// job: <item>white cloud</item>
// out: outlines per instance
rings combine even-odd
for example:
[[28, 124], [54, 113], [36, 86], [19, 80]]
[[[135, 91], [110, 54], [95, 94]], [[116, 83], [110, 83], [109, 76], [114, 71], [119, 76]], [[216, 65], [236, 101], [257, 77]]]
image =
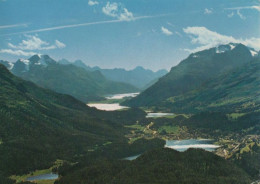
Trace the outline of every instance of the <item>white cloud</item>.
[[67, 46], [65, 44], [57, 40], [55, 40], [55, 44], [57, 47], [58, 48], [65, 48]]
[[[234, 10], [236, 11], [238, 16], [242, 19], [245, 20], [246, 18], [241, 12], [241, 10], [249, 9], [254, 10], [256, 10], [260, 12], [260, 6], [246, 6], [242, 7], [237, 7], [229, 8], [225, 8], [225, 10]], [[227, 16], [230, 17], [228, 18], [233, 17], [234, 13], [233, 12]]]
[[133, 13], [129, 12], [126, 8], [124, 8], [122, 13], [120, 14], [118, 18], [119, 18], [119, 20], [125, 21], [129, 21], [134, 19]]
[[232, 12], [226, 16], [228, 16], [228, 18], [230, 18], [234, 16], [234, 12]]
[[[94, 22], [88, 22], [77, 24], [66, 25], [58, 26], [51, 27], [38, 29], [26, 31], [10, 33], [8, 34], [0, 34], [0, 36], [8, 36], [13, 35], [26, 34], [33, 33], [46, 32], [50, 31], [66, 29], [78, 27], [82, 27], [89, 26], [105, 24], [118, 23], [120, 23], [124, 20], [119, 20], [119, 19], [117, 20], [100, 21]], [[133, 20], [137, 20], [148, 19], [162, 17], [168, 16], [170, 14], [158, 14], [160, 15], [148, 16], [143, 16], [133, 17], [132, 21]]]
[[50, 44], [47, 42], [40, 39], [36, 34], [36, 36], [31, 36], [29, 35], [25, 36], [29, 39], [23, 40], [19, 44], [15, 45], [11, 43], [8, 43], [8, 45], [9, 49], [2, 49], [1, 48], [0, 53], [4, 53], [13, 55], [22, 56], [31, 56], [37, 53], [35, 52], [31, 52], [33, 51], [57, 49], [58, 48], [65, 48], [66, 46], [66, 45], [58, 40], [57, 41], [56, 39], [54, 44]]
[[4, 29], [16, 27], [25, 27], [28, 25], [26, 24], [16, 24], [12, 25], [0, 25], [0, 29]]
[[253, 9], [259, 11], [260, 11], [260, 6], [245, 6], [243, 7], [239, 7], [227, 8], [224, 9], [228, 10], [236, 10], [249, 9]]
[[31, 56], [37, 54], [34, 52], [28, 52], [20, 50], [5, 49], [1, 49], [0, 52], [0, 53], [4, 53], [13, 55], [22, 56]]
[[216, 46], [220, 44], [227, 44], [231, 42], [236, 43], [241, 43], [247, 46], [251, 47], [255, 49], [260, 50], [260, 38], [256, 38], [254, 37], [246, 39], [237, 39], [231, 36], [226, 36], [210, 30], [205, 27], [188, 27], [183, 29], [183, 31], [191, 37], [191, 43], [194, 44], [201, 45], [194, 49], [185, 49], [186, 51], [191, 52], [197, 52], [202, 50], [211, 48]]
[[9, 47], [14, 49], [29, 50], [42, 50], [42, 48], [44, 48], [50, 44], [46, 42], [41, 40], [41, 39], [36, 36], [26, 36], [29, 38], [26, 40], [22, 40], [22, 42], [17, 45], [13, 45], [12, 43], [8, 43], [8, 45]]
[[[252, 6], [251, 8], [255, 9], [259, 11], [260, 11], [260, 6]], [[260, 2], [260, 1], [259, 0], [259, 2]]]
[[239, 8], [237, 11], [237, 15], [242, 19], [245, 20], [247, 18], [240, 12]]
[[88, 3], [89, 7], [90, 6], [98, 5], [99, 3], [100, 2], [96, 1], [89, 0]]
[[175, 27], [175, 25], [171, 24], [173, 23], [167, 22], [168, 25], [172, 27]]
[[172, 35], [173, 33], [171, 31], [164, 27], [161, 27], [161, 29], [162, 33], [168, 36]]
[[176, 34], [181, 37], [182, 37], [182, 34], [176, 31], [175, 30], [175, 34]]
[[213, 13], [212, 9], [205, 8], [204, 13], [205, 14], [212, 14]]
[[107, 15], [113, 17], [117, 17], [118, 9], [118, 5], [117, 3], [113, 3], [107, 2], [106, 6], [102, 8], [102, 12]]
[[106, 7], [105, 5], [102, 9], [102, 11], [105, 15], [109, 15], [108, 16], [117, 18], [118, 20], [125, 21], [129, 21], [134, 20], [134, 18], [133, 13], [128, 11], [127, 9], [122, 7], [122, 5], [117, 3], [113, 3], [107, 2]]
[[50, 45], [48, 42], [42, 40], [37, 36], [25, 36], [29, 39], [25, 40], [21, 40], [23, 41], [17, 45], [11, 44], [13, 43], [8, 43], [8, 47], [12, 48], [12, 49], [29, 50], [49, 50], [59, 48], [64, 48], [66, 45], [63, 43], [57, 40], [55, 40], [55, 44]]

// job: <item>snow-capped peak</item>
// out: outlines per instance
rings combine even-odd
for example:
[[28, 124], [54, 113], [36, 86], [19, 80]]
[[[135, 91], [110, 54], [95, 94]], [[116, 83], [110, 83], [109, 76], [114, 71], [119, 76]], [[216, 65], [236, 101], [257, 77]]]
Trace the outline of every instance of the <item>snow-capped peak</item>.
[[224, 52], [232, 50], [239, 44], [232, 43], [230, 43], [226, 45], [220, 45], [217, 47], [216, 48], [216, 53], [226, 53]]
[[30, 58], [29, 57], [30, 65], [37, 65], [46, 66], [51, 63], [55, 63], [57, 61], [55, 61], [47, 55], [42, 55], [39, 54], [35, 55]]
[[14, 62], [14, 66], [10, 66], [12, 67], [11, 69], [17, 73], [22, 72], [27, 72], [33, 68], [35, 66], [47, 67], [50, 64], [56, 63], [56, 61], [51, 58], [47, 55], [43, 55], [37, 54], [38, 55], [34, 55], [28, 59], [19, 59], [15, 64]]
[[[230, 51], [234, 49], [239, 44], [235, 43], [230, 43], [226, 45], [220, 45], [216, 47], [216, 53], [225, 53], [226, 51]], [[254, 57], [258, 56], [258, 52], [252, 48], [248, 47], [247, 47], [249, 50], [252, 56]]]
[[229, 45], [232, 51], [236, 46], [236, 45], [232, 43], [229, 44]]
[[23, 64], [29, 65], [30, 61], [25, 59], [20, 59], [20, 62], [25, 63]]

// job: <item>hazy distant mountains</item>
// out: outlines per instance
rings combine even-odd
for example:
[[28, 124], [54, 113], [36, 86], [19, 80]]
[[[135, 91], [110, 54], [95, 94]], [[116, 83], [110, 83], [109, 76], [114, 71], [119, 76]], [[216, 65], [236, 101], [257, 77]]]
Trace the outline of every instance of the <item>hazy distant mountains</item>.
[[150, 70], [145, 69], [142, 67], [139, 66], [134, 69], [128, 71], [124, 69], [102, 69], [100, 70], [102, 74], [108, 78], [108, 79], [120, 82], [123, 82], [131, 84], [141, 89], [145, 89], [156, 82], [157, 82], [158, 79], [167, 73], [167, 70], [159, 70], [156, 72], [154, 72]]
[[259, 53], [252, 49], [240, 44], [231, 44], [225, 45], [221, 45], [217, 47], [191, 54], [188, 58], [184, 60], [178, 65], [172, 68], [170, 72], [153, 85], [138, 96], [124, 103], [123, 105], [138, 106], [160, 107], [169, 110], [184, 110], [186, 109], [198, 111], [203, 110], [208, 110], [208, 108], [233, 107], [232, 105], [237, 105], [241, 108], [257, 108], [256, 103], [260, 103], [259, 95], [260, 85]]
[[6, 61], [0, 60], [0, 63], [7, 67], [12, 73], [26, 80], [32, 81], [40, 86], [50, 89], [60, 93], [69, 94], [84, 102], [102, 99], [101, 97], [109, 94], [124, 93], [137, 92], [145, 89], [156, 82], [159, 78], [168, 72], [165, 70], [160, 70], [156, 72], [139, 67], [128, 71], [124, 69], [102, 69], [98, 67], [89, 67], [80, 60], [76, 60], [73, 64], [65, 59], [63, 59], [57, 62], [47, 55], [35, 55], [27, 59], [20, 59], [13, 63]]
[[167, 70], [159, 70], [156, 72], [151, 71], [153, 70], [144, 69], [143, 67], [139, 66], [132, 70], [126, 70], [121, 68], [109, 69], [102, 69], [98, 67], [90, 67], [88, 66], [80, 60], [77, 60], [73, 63], [72, 63], [65, 59], [63, 59], [59, 61], [60, 64], [69, 65], [67, 64], [72, 64], [77, 66], [83, 68], [88, 71], [100, 71], [107, 79], [112, 80], [118, 82], [122, 82], [130, 84], [140, 89], [145, 89], [155, 83], [161, 77], [167, 73]]
[[1, 61], [1, 63], [8, 67], [11, 72], [20, 77], [26, 80], [32, 81], [42, 87], [50, 89], [60, 93], [67, 94], [71, 95], [84, 102], [91, 100], [98, 100], [101, 96], [109, 94], [121, 93], [136, 92], [140, 90], [129, 84], [109, 80], [104, 77], [101, 72], [97, 71], [87, 71], [83, 68], [72, 65], [63, 65], [58, 63], [47, 55], [35, 55], [27, 60], [20, 59], [14, 64], [7, 62]]

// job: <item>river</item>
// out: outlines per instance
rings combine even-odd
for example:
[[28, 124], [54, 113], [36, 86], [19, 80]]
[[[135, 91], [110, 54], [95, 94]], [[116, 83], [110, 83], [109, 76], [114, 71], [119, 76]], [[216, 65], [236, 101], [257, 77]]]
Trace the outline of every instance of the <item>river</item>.
[[32, 176], [27, 178], [27, 181], [31, 181], [46, 180], [54, 180], [58, 179], [59, 176], [56, 174], [52, 173], [48, 173], [46, 174], [39, 175], [35, 176]]
[[[118, 103], [90, 103], [86, 105], [89, 105], [87, 106], [98, 108], [96, 109], [107, 111], [113, 111], [125, 109], [129, 108], [130, 107], [122, 106]], [[106, 98], [108, 100], [118, 100], [129, 97], [134, 97], [138, 95], [140, 93], [123, 93], [125, 94], [121, 94], [107, 95]]]
[[164, 113], [158, 112], [160, 113], [154, 113], [148, 112], [146, 118], [156, 118], [163, 117], [172, 116], [175, 114], [171, 113]]
[[[167, 140], [166, 143], [165, 147], [168, 148], [174, 149], [178, 151], [184, 151], [190, 148], [200, 148], [209, 151], [213, 151], [220, 147], [221, 146], [215, 145], [213, 144], [214, 140], [202, 139], [191, 139], [187, 140]], [[130, 107], [122, 106], [118, 103], [111, 103], [113, 104], [105, 103], [93, 103], [87, 105], [91, 107], [96, 107], [96, 108], [101, 110], [112, 111], [124, 109], [128, 108]], [[109, 95], [105, 98], [110, 99], [117, 99], [119, 100], [128, 97], [134, 97], [138, 95], [140, 93], [124, 93], [126, 94], [121, 94]], [[152, 112], [148, 112], [146, 118], [154, 118], [171, 116], [175, 115], [173, 113], [169, 113], [157, 112], [158, 113]], [[135, 155], [128, 157], [127, 157], [123, 159], [129, 160], [133, 160], [140, 156], [140, 154], [136, 155]]]
[[[214, 140], [204, 139], [190, 139], [188, 140], [167, 140], [165, 146], [165, 148], [168, 148], [176, 150], [181, 152], [185, 151], [190, 148], [198, 148], [203, 149], [207, 151], [214, 151], [221, 146], [213, 144], [214, 142]], [[123, 158], [126, 160], [130, 160], [130, 161], [134, 160], [140, 156], [142, 154], [137, 154], [139, 155], [134, 155], [129, 157]]]
[[174, 149], [178, 151], [185, 151], [190, 148], [200, 148], [209, 151], [215, 151], [216, 149], [220, 147], [220, 146], [212, 144], [214, 143], [214, 140], [204, 139], [190, 139], [188, 140], [167, 140], [166, 143], [165, 147], [168, 148]]

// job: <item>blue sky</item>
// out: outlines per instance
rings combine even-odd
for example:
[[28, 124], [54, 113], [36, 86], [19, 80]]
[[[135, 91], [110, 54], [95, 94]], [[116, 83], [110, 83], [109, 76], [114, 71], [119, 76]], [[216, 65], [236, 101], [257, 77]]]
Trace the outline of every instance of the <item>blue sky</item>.
[[193, 52], [230, 42], [240, 42], [259, 51], [260, 47], [260, 0], [254, 0], [141, 0], [116, 0], [112, 1], [102, 0], [0, 0], [0, 59], [8, 60], [13, 62], [20, 58], [27, 58], [36, 53], [49, 55], [57, 60], [63, 58], [73, 61], [80, 59], [90, 66], [99, 66], [103, 68], [123, 68], [130, 69], [139, 66], [155, 70], [163, 68], [169, 69]]

